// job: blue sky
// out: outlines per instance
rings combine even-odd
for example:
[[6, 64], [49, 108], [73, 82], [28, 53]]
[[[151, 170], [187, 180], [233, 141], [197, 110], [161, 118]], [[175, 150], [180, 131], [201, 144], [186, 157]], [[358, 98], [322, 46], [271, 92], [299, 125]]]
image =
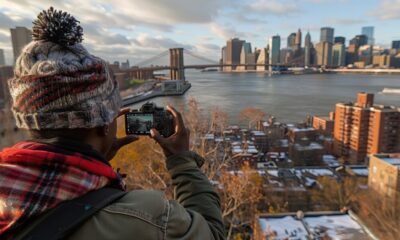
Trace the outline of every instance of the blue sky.
[[265, 47], [268, 37], [278, 33], [282, 39], [282, 46], [286, 46], [286, 36], [300, 28], [303, 32], [303, 42], [306, 31], [310, 31], [313, 43], [319, 40], [319, 29], [324, 26], [334, 27], [336, 36], [345, 36], [347, 40], [360, 33], [362, 26], [374, 26], [376, 43], [387, 48], [393, 40], [400, 40], [400, 0], [270, 0], [198, 0], [194, 1], [184, 0], [120, 0], [116, 1], [96, 0], [71, 0], [67, 1], [33, 0], [0, 0], [0, 48], [5, 49], [7, 62], [11, 63], [12, 55], [9, 28], [17, 26], [31, 27], [31, 23], [40, 10], [46, 9], [50, 6], [69, 12], [79, 20], [84, 29], [84, 44], [93, 54], [98, 55], [110, 61], [117, 60], [121, 61], [128, 59], [133, 63], [150, 57], [171, 47], [184, 47], [203, 56], [213, 59], [219, 59], [220, 49], [230, 37], [239, 37], [252, 43], [252, 47]]

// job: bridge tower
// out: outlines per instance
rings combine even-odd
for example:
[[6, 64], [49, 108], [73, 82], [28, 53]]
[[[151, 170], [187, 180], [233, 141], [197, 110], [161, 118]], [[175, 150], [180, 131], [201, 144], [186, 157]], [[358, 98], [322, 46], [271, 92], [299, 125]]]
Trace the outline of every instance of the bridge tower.
[[184, 61], [183, 48], [171, 48], [173, 49], [169, 49], [170, 53], [170, 76], [171, 80], [185, 80]]

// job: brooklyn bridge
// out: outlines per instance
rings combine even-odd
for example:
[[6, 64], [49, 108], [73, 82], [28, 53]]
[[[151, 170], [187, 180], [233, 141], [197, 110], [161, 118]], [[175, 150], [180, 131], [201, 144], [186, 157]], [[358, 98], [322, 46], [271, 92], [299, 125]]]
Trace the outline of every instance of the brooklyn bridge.
[[[226, 63], [218, 62], [199, 55], [189, 50], [182, 48], [172, 48], [157, 55], [145, 60], [135, 64], [136, 66], [123, 70], [124, 72], [128, 74], [130, 78], [139, 79], [146, 79], [154, 77], [154, 71], [169, 70], [170, 80], [185, 80], [185, 69], [198, 69], [215, 68], [224, 69], [228, 68], [231, 69], [235, 69], [239, 67], [245, 67], [243, 68], [252, 67], [262, 68], [267, 71], [269, 67], [296, 67], [296, 61], [292, 61], [287, 64], [269, 64], [267, 58], [262, 61], [258, 61], [254, 64]], [[184, 56], [186, 55], [190, 56], [192, 59], [196, 59], [202, 63], [185, 65]], [[159, 65], [153, 64], [169, 55], [169, 65]]]

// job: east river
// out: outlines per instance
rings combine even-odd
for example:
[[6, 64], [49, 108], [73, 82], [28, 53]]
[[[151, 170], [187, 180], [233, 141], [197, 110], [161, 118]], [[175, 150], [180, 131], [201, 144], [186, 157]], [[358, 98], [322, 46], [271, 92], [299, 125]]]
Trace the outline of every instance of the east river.
[[[231, 73], [187, 71], [186, 78], [193, 86], [184, 96], [164, 97], [150, 100], [162, 106], [168, 103], [175, 105], [185, 104], [193, 96], [199, 103], [206, 113], [216, 107], [229, 114], [232, 122], [234, 122], [241, 110], [247, 107], [256, 107], [261, 109], [269, 115], [275, 116], [280, 122], [297, 122], [305, 119], [307, 115], [328, 115], [329, 111], [334, 111], [335, 103], [341, 102], [355, 101], [357, 93], [361, 91], [375, 93], [375, 104], [394, 105], [400, 107], [400, 94], [383, 94], [379, 93], [385, 88], [395, 88], [400, 89], [400, 75], [342, 74], [317, 74], [295, 75], [271, 75], [260, 73]], [[136, 107], [143, 103], [132, 105]]]

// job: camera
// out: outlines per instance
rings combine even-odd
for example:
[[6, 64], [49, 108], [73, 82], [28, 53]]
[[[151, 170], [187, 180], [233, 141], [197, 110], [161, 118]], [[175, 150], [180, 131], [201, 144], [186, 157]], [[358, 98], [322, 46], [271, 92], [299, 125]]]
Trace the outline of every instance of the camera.
[[171, 113], [167, 111], [162, 107], [158, 107], [155, 103], [148, 102], [141, 106], [139, 110], [135, 109], [130, 112], [125, 114], [125, 120], [126, 134], [145, 135], [150, 135], [150, 129], [154, 128], [159, 131], [162, 136], [167, 137], [171, 136], [175, 131], [175, 126], [173, 117]]

